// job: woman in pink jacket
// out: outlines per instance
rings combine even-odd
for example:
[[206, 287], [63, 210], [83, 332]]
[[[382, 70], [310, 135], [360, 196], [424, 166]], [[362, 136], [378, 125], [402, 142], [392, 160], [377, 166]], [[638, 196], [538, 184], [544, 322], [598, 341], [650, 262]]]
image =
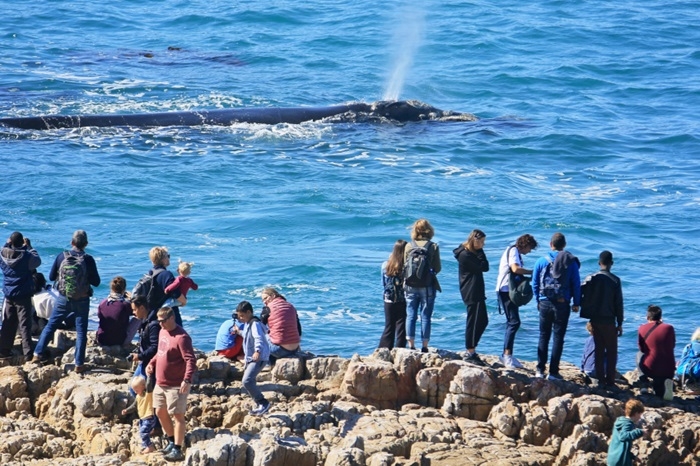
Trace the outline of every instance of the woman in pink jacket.
[[[274, 288], [264, 288], [261, 294], [261, 298], [264, 306], [261, 316], [262, 320], [267, 326], [269, 330], [268, 337], [270, 348], [270, 354], [272, 358], [283, 358], [296, 356], [300, 350], [301, 332], [301, 328], [295, 307], [290, 303]], [[269, 308], [269, 313], [265, 308]]]

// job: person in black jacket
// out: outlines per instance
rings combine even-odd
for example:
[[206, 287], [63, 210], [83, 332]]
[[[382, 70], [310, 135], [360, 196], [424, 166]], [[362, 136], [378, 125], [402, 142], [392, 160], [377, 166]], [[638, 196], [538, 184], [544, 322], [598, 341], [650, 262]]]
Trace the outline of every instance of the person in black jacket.
[[455, 257], [459, 263], [459, 285], [462, 298], [467, 308], [467, 317], [465, 339], [467, 353], [464, 359], [478, 365], [484, 364], [476, 352], [476, 348], [482, 335], [488, 324], [488, 317], [486, 307], [485, 287], [483, 273], [489, 271], [489, 263], [483, 250], [486, 236], [483, 231], [475, 229], [470, 234], [466, 241], [453, 251]]
[[139, 345], [136, 352], [132, 354], [132, 361], [140, 363], [134, 375], [141, 375], [145, 374], [143, 371], [146, 366], [155, 355], [158, 349], [158, 341], [160, 329], [160, 325], [157, 319], [157, 311], [148, 311], [147, 300], [145, 296], [137, 296], [132, 300], [131, 305], [134, 316], [142, 321], [139, 330]]
[[600, 271], [586, 279], [585, 292], [586, 307], [590, 310], [590, 321], [592, 328], [595, 347], [595, 372], [600, 384], [606, 386], [613, 386], [615, 381], [618, 346], [618, 337], [622, 335], [622, 325], [624, 318], [622, 289], [620, 279], [610, 272], [613, 262], [613, 254], [606, 250], [599, 254], [599, 263]]
[[11, 356], [11, 350], [14, 344], [15, 335], [19, 326], [22, 343], [23, 353], [26, 358], [32, 358], [32, 342], [31, 335], [32, 313], [32, 304], [31, 299], [35, 289], [33, 274], [41, 262], [39, 255], [31, 246], [30, 240], [26, 238], [19, 232], [13, 232], [0, 253], [0, 268], [4, 275], [3, 290], [5, 301], [2, 311], [3, 315], [3, 323], [0, 332], [0, 357], [7, 358]]

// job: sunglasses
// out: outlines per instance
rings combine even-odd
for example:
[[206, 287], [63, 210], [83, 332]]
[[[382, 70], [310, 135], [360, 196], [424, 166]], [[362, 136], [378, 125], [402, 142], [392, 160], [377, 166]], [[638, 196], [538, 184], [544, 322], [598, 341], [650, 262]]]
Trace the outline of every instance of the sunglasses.
[[163, 319], [157, 319], [158, 322], [161, 323], [165, 322], [173, 316], [171, 315]]

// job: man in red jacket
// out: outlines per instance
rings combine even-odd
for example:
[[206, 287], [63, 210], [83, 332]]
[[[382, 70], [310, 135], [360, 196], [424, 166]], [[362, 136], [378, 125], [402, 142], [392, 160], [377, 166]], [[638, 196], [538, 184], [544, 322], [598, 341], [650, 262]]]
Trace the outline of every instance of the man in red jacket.
[[158, 321], [161, 326], [157, 354], [149, 363], [146, 370], [147, 375], [155, 374], [157, 383], [153, 393], [153, 404], [156, 414], [169, 441], [168, 445], [162, 451], [167, 461], [181, 461], [185, 459], [182, 450], [186, 428], [185, 416], [187, 404], [187, 397], [190, 391], [193, 376], [196, 371], [196, 360], [191, 339], [187, 332], [175, 322], [175, 315], [173, 309], [168, 307], [163, 307], [157, 312]]

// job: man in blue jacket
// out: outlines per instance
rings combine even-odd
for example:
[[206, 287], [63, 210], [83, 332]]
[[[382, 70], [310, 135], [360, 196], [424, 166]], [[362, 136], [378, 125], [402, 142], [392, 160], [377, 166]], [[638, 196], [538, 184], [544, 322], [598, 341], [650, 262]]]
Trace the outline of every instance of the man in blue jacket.
[[[32, 362], [39, 363], [45, 360], [44, 352], [56, 329], [71, 313], [75, 314], [76, 324], [75, 369], [76, 373], [84, 373], [87, 367], [84, 363], [87, 341], [87, 334], [90, 299], [93, 293], [92, 287], [98, 287], [101, 281], [94, 258], [84, 251], [88, 243], [87, 233], [83, 230], [76, 230], [73, 235], [71, 243], [72, 247], [71, 251], [64, 251], [56, 257], [49, 274], [49, 279], [55, 282], [55, 287], [59, 293], [54, 309], [48, 322], [41, 334], [34, 352]], [[68, 271], [67, 264], [74, 264]]]
[[[563, 349], [565, 335], [571, 310], [575, 312], [579, 311], [581, 293], [580, 289], [579, 260], [569, 252], [564, 250], [566, 243], [565, 236], [557, 231], [552, 237], [550, 243], [551, 250], [546, 257], [539, 258], [533, 269], [533, 291], [536, 298], [540, 317], [540, 333], [538, 347], [537, 377], [544, 378], [550, 338], [553, 333], [552, 350], [548, 379], [553, 380], [562, 380], [559, 370], [559, 365]], [[570, 303], [573, 298], [573, 308], [570, 310]]]
[[0, 252], [0, 268], [4, 274], [3, 291], [5, 302], [3, 308], [3, 320], [0, 332], [0, 358], [6, 358], [11, 357], [11, 352], [18, 326], [21, 334], [23, 354], [27, 359], [32, 357], [31, 321], [32, 311], [32, 304], [31, 299], [35, 290], [33, 274], [41, 262], [39, 255], [31, 246], [30, 240], [17, 231], [12, 233], [10, 237]]

